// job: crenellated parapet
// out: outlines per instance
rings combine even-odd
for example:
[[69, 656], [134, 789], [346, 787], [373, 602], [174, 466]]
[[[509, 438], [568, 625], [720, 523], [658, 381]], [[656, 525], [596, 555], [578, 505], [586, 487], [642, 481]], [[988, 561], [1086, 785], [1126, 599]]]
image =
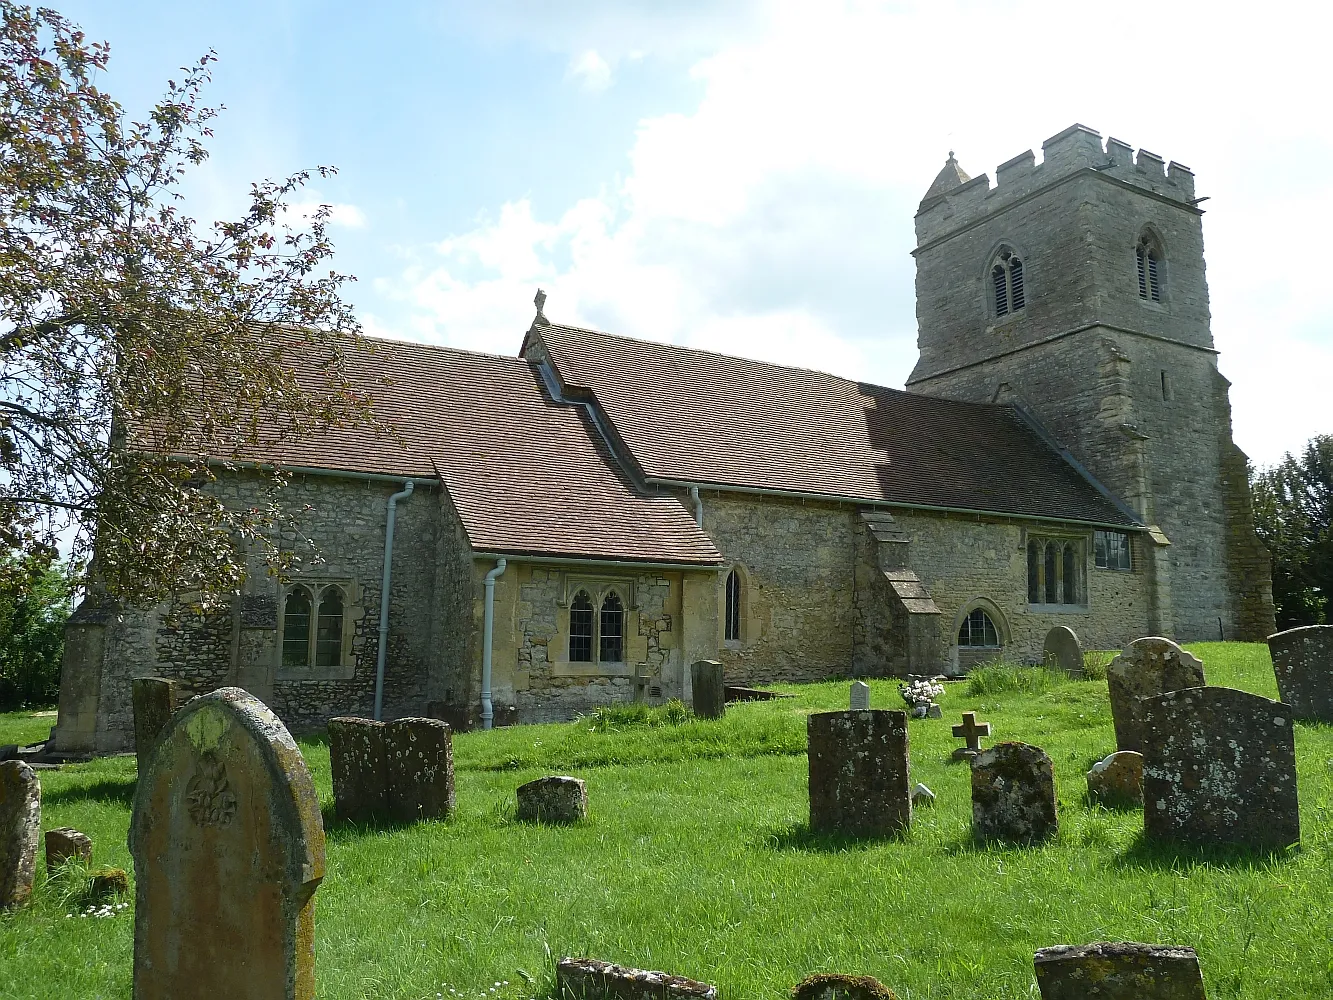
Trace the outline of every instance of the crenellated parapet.
[[997, 166], [995, 187], [985, 173], [942, 192], [929, 194], [923, 201], [915, 218], [918, 246], [924, 245], [1032, 194], [1079, 173], [1097, 174], [1179, 203], [1195, 212], [1194, 174], [1187, 167], [1173, 161], [1168, 164], [1159, 155], [1140, 148], [1136, 154], [1132, 146], [1116, 138], [1103, 139], [1098, 132], [1077, 123], [1043, 142], [1040, 164], [1031, 149]]

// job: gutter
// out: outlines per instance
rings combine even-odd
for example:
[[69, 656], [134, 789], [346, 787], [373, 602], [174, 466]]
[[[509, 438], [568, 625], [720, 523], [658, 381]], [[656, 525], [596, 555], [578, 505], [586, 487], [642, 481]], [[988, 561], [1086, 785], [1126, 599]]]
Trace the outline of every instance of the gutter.
[[409, 479], [404, 484], [404, 489], [391, 495], [388, 500], [385, 535], [385, 546], [381, 590], [381, 602], [377, 651], [376, 673], [373, 717], [375, 721], [381, 721], [388, 629], [393, 549], [397, 502], [410, 498], [414, 490], [415, 480]]
[[483, 657], [481, 684], [481, 724], [483, 730], [490, 730], [493, 726], [493, 707], [491, 697], [493, 636], [494, 626], [494, 591], [496, 578], [503, 574], [507, 567], [507, 559], [499, 556], [496, 566], [487, 573], [484, 582], [485, 593], [484, 602]]
[[208, 459], [207, 464], [212, 467], [221, 467], [267, 471], [281, 471], [297, 475], [310, 475], [370, 482], [412, 483], [423, 486], [437, 485], [440, 481], [438, 477], [421, 477], [381, 474], [313, 467], [282, 465], [245, 460]]
[[486, 560], [492, 559], [517, 563], [569, 564], [570, 565], [671, 570], [678, 571], [683, 570], [716, 571], [723, 565], [723, 561], [702, 563], [662, 562], [567, 557], [559, 555], [539, 554], [502, 555], [489, 552], [474, 552], [472, 558]]

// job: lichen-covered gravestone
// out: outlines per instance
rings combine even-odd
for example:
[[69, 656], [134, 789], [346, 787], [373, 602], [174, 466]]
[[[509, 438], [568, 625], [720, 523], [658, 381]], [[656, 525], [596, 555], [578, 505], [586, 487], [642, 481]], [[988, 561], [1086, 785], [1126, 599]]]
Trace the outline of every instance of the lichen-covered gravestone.
[[388, 817], [389, 812], [388, 770], [385, 755], [385, 727], [383, 723], [355, 717], [340, 717], [329, 720], [328, 731], [336, 819], [340, 822], [365, 823]]
[[1072, 675], [1081, 675], [1083, 667], [1083, 654], [1077, 635], [1072, 629], [1066, 626], [1058, 626], [1051, 629], [1046, 635], [1043, 648], [1043, 661], [1048, 666], [1059, 668]]
[[1088, 794], [1090, 801], [1109, 806], [1141, 806], [1143, 799], [1143, 755], [1136, 751], [1116, 751], [1094, 765], [1087, 774]]
[[399, 822], [411, 823], [421, 820], [446, 818], [455, 808], [455, 781], [450, 727], [442, 721], [423, 718], [406, 718], [393, 721], [385, 727], [384, 750], [388, 771], [388, 804], [391, 817]]
[[1143, 751], [1144, 710], [1141, 699], [1176, 690], [1205, 686], [1203, 662], [1168, 639], [1157, 637], [1135, 639], [1112, 661], [1107, 670], [1108, 687], [1118, 749]]
[[861, 977], [837, 974], [817, 974], [804, 979], [792, 989], [791, 1000], [896, 1000], [896, 995], [873, 977]]
[[873, 710], [863, 711], [812, 713], [808, 718], [808, 749], [810, 825], [812, 832], [874, 837], [901, 833], [911, 825], [908, 727], [906, 711]]
[[31, 896], [41, 824], [41, 788], [36, 773], [25, 761], [10, 760], [0, 763], [0, 910], [15, 908], [24, 905]]
[[132, 679], [131, 688], [136, 754], [142, 763], [178, 707], [178, 686], [174, 680], [158, 677], [140, 677]]
[[47, 871], [51, 872], [59, 868], [70, 858], [76, 858], [86, 864], [91, 860], [93, 845], [92, 840], [85, 834], [73, 828], [63, 827], [50, 830], [45, 833], [45, 854]]
[[141, 760], [129, 838], [136, 876], [133, 1000], [169, 1000], [204, 995], [236, 1000], [307, 1000], [314, 997], [314, 894], [325, 872], [325, 843], [318, 799], [306, 764], [284, 725], [257, 699], [240, 688], [224, 688], [192, 700], [174, 716], [146, 761]]
[[1267, 637], [1281, 701], [1291, 706], [1295, 718], [1302, 721], [1333, 722], [1333, 625], [1313, 625], [1287, 630]]
[[523, 784], [516, 789], [517, 805], [517, 820], [524, 822], [536, 822], [552, 824], [565, 824], [578, 822], [587, 818], [588, 802], [585, 781], [571, 776], [546, 776]]
[[1041, 1000], [1196, 1000], [1205, 1000], [1204, 984], [1194, 948], [1123, 942], [1119, 943], [1096, 943], [1079, 946], [1060, 945], [1041, 949], [1033, 957]]
[[981, 752], [972, 760], [971, 773], [974, 837], [981, 842], [993, 840], [1015, 843], [1036, 843], [1055, 836], [1058, 831], [1058, 823], [1052, 761], [1041, 748], [1018, 742], [1003, 742]]
[[1209, 844], [1235, 844], [1264, 849], [1282, 848], [1300, 841], [1293, 721], [1290, 706], [1249, 693], [1222, 687], [1201, 687], [1170, 692], [1145, 700], [1144, 779], [1145, 836], [1154, 840], [1173, 840]]
[[699, 718], [712, 719], [721, 719], [725, 714], [725, 692], [723, 664], [719, 661], [709, 660], [700, 660], [691, 664], [691, 703], [694, 714]]
[[556, 985], [558, 997], [574, 1000], [716, 1000], [718, 993], [716, 986], [662, 972], [636, 969], [592, 959], [566, 957], [556, 964]]

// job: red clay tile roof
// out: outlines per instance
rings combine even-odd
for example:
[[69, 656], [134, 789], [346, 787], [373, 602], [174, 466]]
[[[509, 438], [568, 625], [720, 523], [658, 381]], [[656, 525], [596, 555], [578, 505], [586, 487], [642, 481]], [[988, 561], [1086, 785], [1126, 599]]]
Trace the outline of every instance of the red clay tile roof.
[[352, 351], [348, 361], [348, 380], [371, 395], [374, 416], [398, 430], [402, 444], [360, 428], [335, 428], [314, 439], [287, 442], [253, 457], [265, 462], [363, 473], [440, 478], [447, 489], [475, 551], [674, 563], [715, 564], [722, 557], [679, 500], [664, 496], [644, 496], [634, 490], [588, 423], [582, 407], [552, 403], [532, 365], [524, 359], [486, 355], [422, 344], [372, 339], [373, 351]]
[[1011, 406], [957, 402], [855, 382], [825, 374], [565, 326], [541, 325], [529, 332], [543, 343], [562, 382], [573, 395], [590, 392], [648, 478], [822, 495], [855, 500], [992, 512], [1130, 527], [1137, 523], [1046, 443]]

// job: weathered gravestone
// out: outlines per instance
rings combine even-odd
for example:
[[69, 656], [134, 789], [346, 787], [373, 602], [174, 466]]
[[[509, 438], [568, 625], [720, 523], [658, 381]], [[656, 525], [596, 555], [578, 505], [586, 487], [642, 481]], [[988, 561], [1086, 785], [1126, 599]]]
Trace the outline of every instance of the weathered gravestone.
[[717, 988], [709, 984], [661, 972], [641, 970], [586, 958], [564, 958], [557, 963], [556, 976], [557, 996], [571, 1000], [717, 1000]]
[[1046, 666], [1056, 667], [1072, 675], [1081, 675], [1083, 668], [1083, 653], [1076, 633], [1068, 626], [1058, 626], [1051, 629], [1046, 635], [1043, 648], [1043, 659]]
[[1168, 639], [1157, 637], [1135, 639], [1112, 661], [1107, 670], [1108, 687], [1118, 749], [1143, 751], [1144, 710], [1141, 699], [1176, 690], [1205, 686], [1203, 662]]
[[388, 817], [389, 811], [388, 771], [385, 756], [385, 725], [380, 722], [354, 717], [339, 717], [328, 720], [330, 758], [335, 805], [335, 818], [340, 822], [364, 823]]
[[146, 761], [141, 761], [128, 841], [136, 870], [133, 997], [137, 1000], [170, 1000], [207, 995], [236, 1000], [307, 1000], [314, 997], [314, 894], [325, 872], [325, 843], [318, 799], [304, 760], [284, 725], [257, 699], [240, 688], [224, 688], [192, 700], [176, 714]]
[[873, 977], [859, 977], [836, 974], [817, 974], [804, 979], [792, 989], [791, 1000], [896, 1000], [896, 995]]
[[1040, 949], [1033, 957], [1041, 1000], [1206, 1000], [1197, 956], [1193, 948], [1124, 942], [1120, 943], [1096, 943], [1080, 946], [1061, 945]]
[[516, 789], [517, 805], [517, 820], [525, 822], [536, 822], [552, 824], [562, 824], [579, 822], [587, 817], [588, 803], [585, 781], [571, 776], [547, 776], [523, 784]]
[[982, 737], [991, 735], [991, 725], [987, 722], [977, 722], [975, 712], [964, 712], [962, 715], [963, 723], [952, 725], [952, 737], [966, 740], [965, 746], [955, 749], [952, 755], [954, 760], [971, 760], [981, 752], [980, 741]]
[[136, 755], [142, 765], [155, 742], [167, 725], [178, 706], [178, 686], [174, 680], [157, 677], [139, 677], [132, 680], [131, 689]]
[[865, 682], [860, 680], [851, 682], [849, 705], [850, 711], [865, 711], [870, 709], [870, 686]]
[[1286, 704], [1229, 688], [1201, 687], [1168, 692], [1145, 700], [1144, 765], [1144, 802], [1145, 834], [1149, 839], [1235, 844], [1271, 850], [1299, 842], [1300, 834], [1292, 712]]
[[721, 719], [725, 713], [725, 689], [723, 677], [723, 665], [720, 661], [700, 660], [691, 664], [691, 698], [692, 710], [697, 717], [708, 719]]
[[1004, 742], [982, 752], [972, 759], [971, 774], [974, 837], [981, 841], [994, 840], [1015, 843], [1036, 843], [1055, 836], [1058, 831], [1058, 823], [1052, 761], [1041, 748], [1018, 742]]
[[385, 818], [405, 823], [448, 817], [456, 806], [451, 729], [444, 721], [422, 718], [405, 718], [386, 723], [344, 716], [329, 721], [330, 753], [335, 799], [335, 817], [341, 821], [364, 822]]
[[1088, 796], [1090, 801], [1110, 806], [1141, 806], [1143, 799], [1143, 755], [1136, 751], [1116, 751], [1095, 764], [1087, 774]]
[[76, 829], [65, 827], [47, 831], [44, 838], [45, 846], [45, 862], [48, 873], [58, 869], [70, 858], [76, 858], [86, 864], [91, 860], [93, 844], [91, 838]]
[[1333, 625], [1313, 625], [1287, 630], [1267, 637], [1281, 700], [1291, 706], [1295, 718], [1303, 721], [1333, 722]]
[[863, 711], [812, 713], [808, 718], [808, 779], [811, 831], [870, 837], [897, 834], [909, 828], [911, 820], [911, 786], [909, 782], [909, 752], [907, 715], [905, 711], [873, 710]]
[[0, 910], [23, 906], [31, 896], [41, 824], [41, 788], [36, 773], [25, 761], [10, 760], [0, 763]]

